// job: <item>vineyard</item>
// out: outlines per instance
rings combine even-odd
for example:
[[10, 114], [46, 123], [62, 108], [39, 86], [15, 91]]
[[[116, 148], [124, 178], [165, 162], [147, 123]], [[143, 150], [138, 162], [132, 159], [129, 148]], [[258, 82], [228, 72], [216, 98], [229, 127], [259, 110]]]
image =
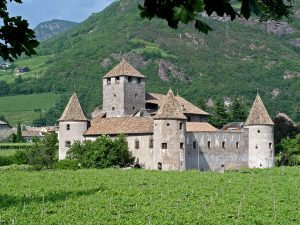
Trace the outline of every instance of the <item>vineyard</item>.
[[262, 170], [249, 170], [238, 172], [219, 173], [190, 171], [186, 172], [165, 172], [155, 171], [111, 169], [101, 170], [53, 171], [36, 172], [9, 170], [0, 170], [0, 224], [131, 224], [281, 224], [300, 224], [299, 201], [300, 167], [295, 167], [278, 168]]

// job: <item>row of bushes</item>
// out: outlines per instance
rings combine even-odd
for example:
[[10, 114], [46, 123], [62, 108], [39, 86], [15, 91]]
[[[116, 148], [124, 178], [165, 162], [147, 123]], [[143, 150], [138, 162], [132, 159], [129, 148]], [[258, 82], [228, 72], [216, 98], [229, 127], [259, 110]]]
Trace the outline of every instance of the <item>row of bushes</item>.
[[20, 165], [23, 164], [28, 164], [28, 158], [26, 152], [26, 150], [17, 150], [15, 154], [14, 155], [4, 156], [0, 156], [0, 166], [6, 166], [14, 164]]

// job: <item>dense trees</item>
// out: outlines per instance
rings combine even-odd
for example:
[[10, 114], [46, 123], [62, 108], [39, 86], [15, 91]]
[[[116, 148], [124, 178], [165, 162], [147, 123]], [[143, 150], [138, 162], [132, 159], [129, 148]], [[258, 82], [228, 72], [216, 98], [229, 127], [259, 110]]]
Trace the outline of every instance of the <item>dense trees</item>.
[[113, 139], [107, 136], [102, 136], [98, 138], [95, 142], [90, 141], [86, 141], [82, 143], [80, 142], [75, 142], [70, 148], [68, 152], [68, 159], [78, 160], [82, 167], [91, 168], [105, 168], [115, 166], [125, 167], [133, 164], [134, 160], [132, 153], [128, 150], [128, 146], [126, 138], [124, 135], [119, 135], [117, 138]]
[[279, 147], [280, 151], [279, 156], [279, 165], [300, 165], [300, 133], [293, 138], [294, 139], [287, 138], [282, 140]]

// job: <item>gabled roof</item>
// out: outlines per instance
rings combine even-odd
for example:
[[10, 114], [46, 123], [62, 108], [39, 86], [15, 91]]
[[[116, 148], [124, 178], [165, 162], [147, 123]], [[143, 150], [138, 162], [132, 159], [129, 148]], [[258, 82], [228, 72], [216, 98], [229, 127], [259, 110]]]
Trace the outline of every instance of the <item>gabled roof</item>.
[[86, 136], [96, 136], [104, 134], [112, 135], [121, 134], [152, 134], [153, 132], [153, 118], [151, 117], [118, 117], [106, 118], [96, 117], [91, 121], [91, 125], [89, 129], [83, 134]]
[[171, 89], [168, 92], [166, 97], [165, 98], [163, 103], [162, 103], [160, 108], [157, 113], [154, 117], [156, 119], [186, 119], [185, 115], [184, 115], [180, 105], [176, 99]]
[[73, 93], [62, 115], [59, 120], [60, 121], [86, 121], [88, 120], [85, 116], [78, 99], [76, 93]]
[[210, 124], [206, 122], [187, 122], [186, 125], [186, 131], [189, 132], [215, 132], [219, 130]]
[[[190, 102], [181, 97], [182, 96], [177, 95], [175, 97], [179, 104], [182, 108], [183, 113], [186, 114], [206, 115], [208, 116], [210, 114], [199, 108]], [[160, 107], [164, 101], [164, 100], [166, 97], [166, 95], [154, 93], [147, 93], [146, 96], [146, 103], [150, 103], [159, 105]]]
[[133, 67], [124, 59], [116, 66], [104, 76], [103, 77], [103, 78], [107, 78], [119, 76], [130, 76], [142, 78], [145, 78], [145, 76], [143, 75]]
[[249, 126], [250, 125], [274, 125], [274, 124], [267, 111], [264, 105], [262, 100], [258, 94], [253, 104], [245, 125]]

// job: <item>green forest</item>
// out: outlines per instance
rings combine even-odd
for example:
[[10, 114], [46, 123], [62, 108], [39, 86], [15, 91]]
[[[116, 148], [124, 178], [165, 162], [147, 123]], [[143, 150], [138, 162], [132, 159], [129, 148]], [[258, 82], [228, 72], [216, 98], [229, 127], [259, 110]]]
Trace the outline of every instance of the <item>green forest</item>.
[[[7, 77], [8, 70], [0, 73], [0, 84], [4, 91], [2, 96], [51, 92], [61, 96], [44, 115], [44, 123], [52, 124], [56, 122], [63, 110], [72, 92], [76, 91], [86, 113], [90, 113], [97, 106], [102, 104], [102, 77], [124, 57], [134, 66], [147, 77], [146, 91], [166, 94], [170, 86], [182, 96], [196, 104], [200, 97], [206, 102], [212, 99], [215, 103], [227, 99], [242, 99], [248, 112], [256, 95], [259, 92], [273, 118], [277, 112], [285, 112], [295, 121], [300, 122], [300, 59], [300, 49], [289, 43], [300, 35], [300, 18], [295, 16], [289, 24], [294, 33], [289, 34], [275, 35], [267, 32], [266, 24], [259, 24], [255, 17], [248, 21], [240, 20], [234, 21], [203, 17], [205, 21], [212, 27], [213, 31], [206, 35], [196, 31], [192, 26], [181, 26], [176, 30], [170, 29], [164, 21], [154, 19], [150, 21], [141, 19], [137, 6], [138, 0], [123, 0], [115, 2], [100, 13], [95, 13], [86, 20], [67, 31], [61, 33], [47, 41], [41, 43], [37, 50], [39, 54], [30, 59], [31, 64], [36, 61], [37, 65], [30, 66], [34, 70], [29, 74], [12, 79]], [[295, 11], [300, 9], [300, 1], [296, 0], [295, 5]], [[27, 58], [23, 58], [19, 61], [26, 62]]]

